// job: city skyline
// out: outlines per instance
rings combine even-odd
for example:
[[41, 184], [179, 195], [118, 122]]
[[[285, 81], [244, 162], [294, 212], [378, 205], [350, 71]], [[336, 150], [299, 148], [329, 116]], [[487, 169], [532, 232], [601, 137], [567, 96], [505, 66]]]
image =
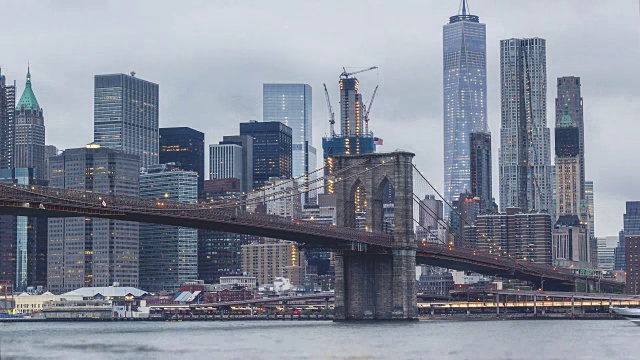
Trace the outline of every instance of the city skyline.
[[[427, 174], [441, 191], [442, 147], [440, 63], [441, 39], [435, 35], [426, 40], [424, 34], [440, 32], [443, 20], [457, 11], [459, 1], [438, 2], [426, 22], [410, 12], [381, 4], [373, 9], [365, 9], [365, 17], [380, 16], [386, 13], [403, 17], [402, 28], [391, 16], [382, 18], [381, 28], [398, 27], [402, 32], [420, 34], [405, 40], [395, 32], [385, 35], [377, 30], [363, 41], [360, 52], [345, 50], [346, 44], [331, 43], [332, 48], [317, 45], [318, 50], [305, 48], [298, 54], [284, 51], [301, 35], [314, 35], [319, 43], [330, 42], [314, 22], [302, 32], [282, 38], [284, 45], [274, 47], [278, 62], [252, 56], [251, 51], [259, 53], [264, 45], [251, 43], [239, 47], [250, 51], [245, 60], [220, 71], [208, 60], [218, 51], [215, 41], [211, 43], [206, 68], [195, 60], [180, 62], [180, 57], [158, 62], [156, 57], [141, 50], [133, 51], [122, 59], [107, 57], [108, 49], [118, 54], [130, 50], [108, 41], [87, 45], [93, 53], [85, 59], [76, 59], [70, 50], [76, 39], [62, 39], [58, 50], [46, 46], [35, 49], [19, 48], [3, 59], [3, 72], [9, 81], [18, 80], [17, 94], [22, 92], [21, 80], [27, 58], [31, 61], [32, 71], [38, 74], [38, 100], [47, 111], [47, 143], [63, 149], [83, 146], [92, 139], [92, 82], [95, 74], [137, 70], [141, 77], [161, 85], [160, 126], [189, 126], [206, 133], [206, 144], [217, 142], [222, 135], [235, 133], [239, 122], [260, 118], [261, 85], [266, 82], [305, 82], [318, 89], [322, 82], [327, 82], [333, 99], [337, 99], [337, 76], [342, 66], [379, 65], [381, 70], [360, 77], [363, 93], [368, 93], [380, 82], [380, 96], [372, 113], [372, 127], [386, 142], [378, 151], [389, 151], [400, 147], [417, 153], [416, 162], [420, 167], [433, 170]], [[541, 6], [515, 5], [505, 1], [490, 5], [470, 1], [471, 12], [480, 16], [487, 25], [487, 35], [489, 127], [493, 129], [494, 191], [497, 195], [497, 159], [499, 118], [498, 43], [501, 38], [538, 36], [548, 39], [548, 82], [552, 84], [556, 77], [573, 75], [582, 77], [583, 98], [589, 99], [585, 112], [588, 175], [596, 187], [597, 236], [614, 235], [622, 226], [619, 214], [624, 213], [624, 201], [633, 198], [634, 169], [628, 169], [628, 177], [611, 176], [633, 160], [632, 151], [622, 151], [625, 143], [630, 144], [639, 127], [631, 121], [637, 108], [633, 101], [638, 95], [635, 85], [635, 75], [623, 78], [616, 76], [616, 68], [632, 67], [638, 50], [620, 44], [638, 42], [633, 20], [637, 15], [631, 4], [614, 4], [594, 10], [584, 2], [546, 3]], [[314, 147], [319, 148], [320, 136], [326, 133], [328, 116], [320, 92], [315, 91]], [[44, 24], [75, 12], [90, 12], [93, 7], [88, 5], [63, 11], [50, 19], [45, 19], [46, 6], [27, 12]], [[223, 13], [245, 7], [263, 11], [259, 3], [200, 9], [203, 15], [219, 10]], [[584, 25], [594, 18], [617, 17], [616, 27], [601, 28]], [[537, 21], [511, 20], [503, 14], [525, 10]], [[194, 75], [203, 83], [225, 83], [224, 91], [217, 92], [204, 85], [200, 90], [196, 87]], [[205, 24], [197, 21], [175, 36], [185, 35]], [[547, 95], [548, 114], [551, 114], [555, 90], [550, 88]], [[312, 67], [305, 63], [306, 57], [321, 58]], [[630, 57], [612, 57], [604, 54], [630, 52]], [[169, 12], [164, 6], [153, 10], [156, 15]], [[290, 12], [306, 10], [305, 5], [295, 5]], [[121, 34], [137, 29], [127, 24]], [[103, 9], [106, 17], [114, 11], [107, 6]], [[620, 41], [613, 44], [605, 40], [616, 36]], [[43, 37], [61, 35], [56, 29]], [[579, 11], [580, 19], [565, 16]], [[202, 116], [202, 111], [213, 109], [212, 115]], [[101, 32], [89, 33], [101, 41]], [[325, 54], [332, 54], [325, 60], [314, 52]], [[300, 22], [294, 19], [290, 26], [301, 26]], [[176, 43], [176, 37], [169, 37], [168, 44]], [[582, 65], [584, 57], [595, 60]], [[183, 16], [200, 17], [191, 11]], [[228, 80], [222, 81], [225, 72], [231, 74]], [[13, 26], [19, 31], [23, 25], [17, 22]], [[285, 28], [275, 28], [274, 33], [280, 34]], [[237, 50], [231, 50], [231, 57], [239, 55]], [[68, 136], [69, 128], [74, 130], [74, 136]], [[151, 36], [152, 44], [161, 39]], [[8, 20], [10, 25], [21, 16]], [[178, 71], [183, 68], [192, 68], [188, 72]], [[408, 40], [412, 49], [405, 50]], [[234, 80], [243, 85], [235, 88]], [[62, 29], [75, 26], [67, 23]], [[133, 16], [140, 11], [134, 7]], [[166, 50], [158, 42], [159, 50]], [[413, 42], [420, 44], [418, 51]], [[366, 26], [358, 19], [359, 26]], [[104, 21], [100, 15], [96, 21]]]

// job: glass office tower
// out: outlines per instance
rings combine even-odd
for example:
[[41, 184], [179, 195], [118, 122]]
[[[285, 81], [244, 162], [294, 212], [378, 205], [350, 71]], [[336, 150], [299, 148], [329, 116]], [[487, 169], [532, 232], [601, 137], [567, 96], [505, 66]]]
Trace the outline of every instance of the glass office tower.
[[162, 164], [174, 163], [181, 169], [185, 171], [195, 171], [198, 175], [198, 198], [202, 194], [205, 175], [204, 171], [205, 165], [204, 133], [188, 127], [174, 127], [170, 128], [159, 128], [160, 140], [160, 147], [159, 162]]
[[479, 17], [468, 13], [466, 2], [464, 0], [461, 13], [450, 18], [449, 23], [443, 26], [443, 58], [444, 142], [444, 175], [445, 199], [452, 203], [462, 192], [471, 191], [470, 148], [470, 133], [475, 132], [488, 133], [486, 95], [487, 91], [486, 78], [486, 25], [479, 22]]
[[292, 129], [286, 125], [280, 122], [264, 122], [250, 121], [249, 123], [240, 123], [240, 135], [248, 135], [253, 137], [253, 188], [256, 189], [264, 186], [270, 177], [292, 178]]
[[94, 142], [100, 146], [117, 150], [140, 157], [142, 168], [159, 163], [159, 85], [136, 77], [134, 72], [132, 75], [119, 74], [95, 75], [94, 104]]
[[[310, 85], [306, 84], [263, 84], [263, 122], [279, 121], [292, 128], [292, 176], [297, 178], [315, 170], [317, 165], [316, 149], [312, 145], [312, 89]], [[303, 200], [309, 199], [306, 195]]]
[[[188, 281], [197, 280], [197, 265], [198, 229], [165, 225], [141, 223], [140, 228], [140, 248], [139, 281], [140, 287], [145, 290], [155, 292], [163, 290], [170, 291], [177, 291], [181, 285]], [[144, 199], [157, 199], [165, 201], [195, 204], [198, 199], [198, 174], [193, 171], [185, 171], [173, 164], [160, 164], [146, 168], [140, 176], [140, 197]]]
[[[15, 290], [23, 291], [29, 286], [46, 286], [47, 276], [47, 219], [32, 217], [5, 215], [0, 215], [0, 282], [11, 282]], [[46, 185], [46, 181], [36, 179], [34, 168], [15, 168], [13, 169], [0, 169], [0, 183], [27, 185]]]

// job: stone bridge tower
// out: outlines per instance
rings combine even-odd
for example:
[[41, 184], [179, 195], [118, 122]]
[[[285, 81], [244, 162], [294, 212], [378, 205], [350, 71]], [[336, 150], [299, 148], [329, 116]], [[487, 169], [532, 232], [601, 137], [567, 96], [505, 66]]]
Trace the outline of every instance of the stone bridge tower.
[[417, 316], [417, 305], [415, 271], [416, 246], [413, 231], [413, 171], [412, 160], [415, 154], [400, 151], [391, 153], [378, 153], [336, 157], [334, 170], [338, 173], [335, 186], [337, 219], [337, 226], [350, 227], [355, 228], [357, 223], [356, 214], [360, 207], [366, 207], [366, 231], [384, 233], [384, 220], [383, 198], [393, 198], [394, 216], [393, 244], [391, 249], [381, 249], [352, 246], [353, 250], [340, 252], [336, 257], [335, 300], [335, 308], [334, 319], [339, 320], [375, 320], [412, 319]]

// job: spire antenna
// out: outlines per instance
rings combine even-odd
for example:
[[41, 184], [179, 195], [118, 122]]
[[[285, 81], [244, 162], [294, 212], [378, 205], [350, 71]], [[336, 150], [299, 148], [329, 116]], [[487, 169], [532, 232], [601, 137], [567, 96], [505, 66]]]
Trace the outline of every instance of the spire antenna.
[[467, 0], [462, 0], [462, 13], [461, 15], [465, 16], [467, 15], [467, 11], [468, 7]]

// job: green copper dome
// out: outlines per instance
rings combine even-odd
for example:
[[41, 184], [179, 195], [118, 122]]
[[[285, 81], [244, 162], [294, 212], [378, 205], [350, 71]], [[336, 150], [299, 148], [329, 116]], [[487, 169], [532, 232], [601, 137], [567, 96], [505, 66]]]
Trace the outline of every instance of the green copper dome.
[[31, 86], [31, 79], [30, 70], [28, 67], [28, 71], [26, 79], [26, 83], [25, 88], [17, 105], [16, 106], [16, 110], [20, 110], [23, 105], [25, 106], [27, 110], [34, 110], [39, 109], [39, 105], [36, 98]]

